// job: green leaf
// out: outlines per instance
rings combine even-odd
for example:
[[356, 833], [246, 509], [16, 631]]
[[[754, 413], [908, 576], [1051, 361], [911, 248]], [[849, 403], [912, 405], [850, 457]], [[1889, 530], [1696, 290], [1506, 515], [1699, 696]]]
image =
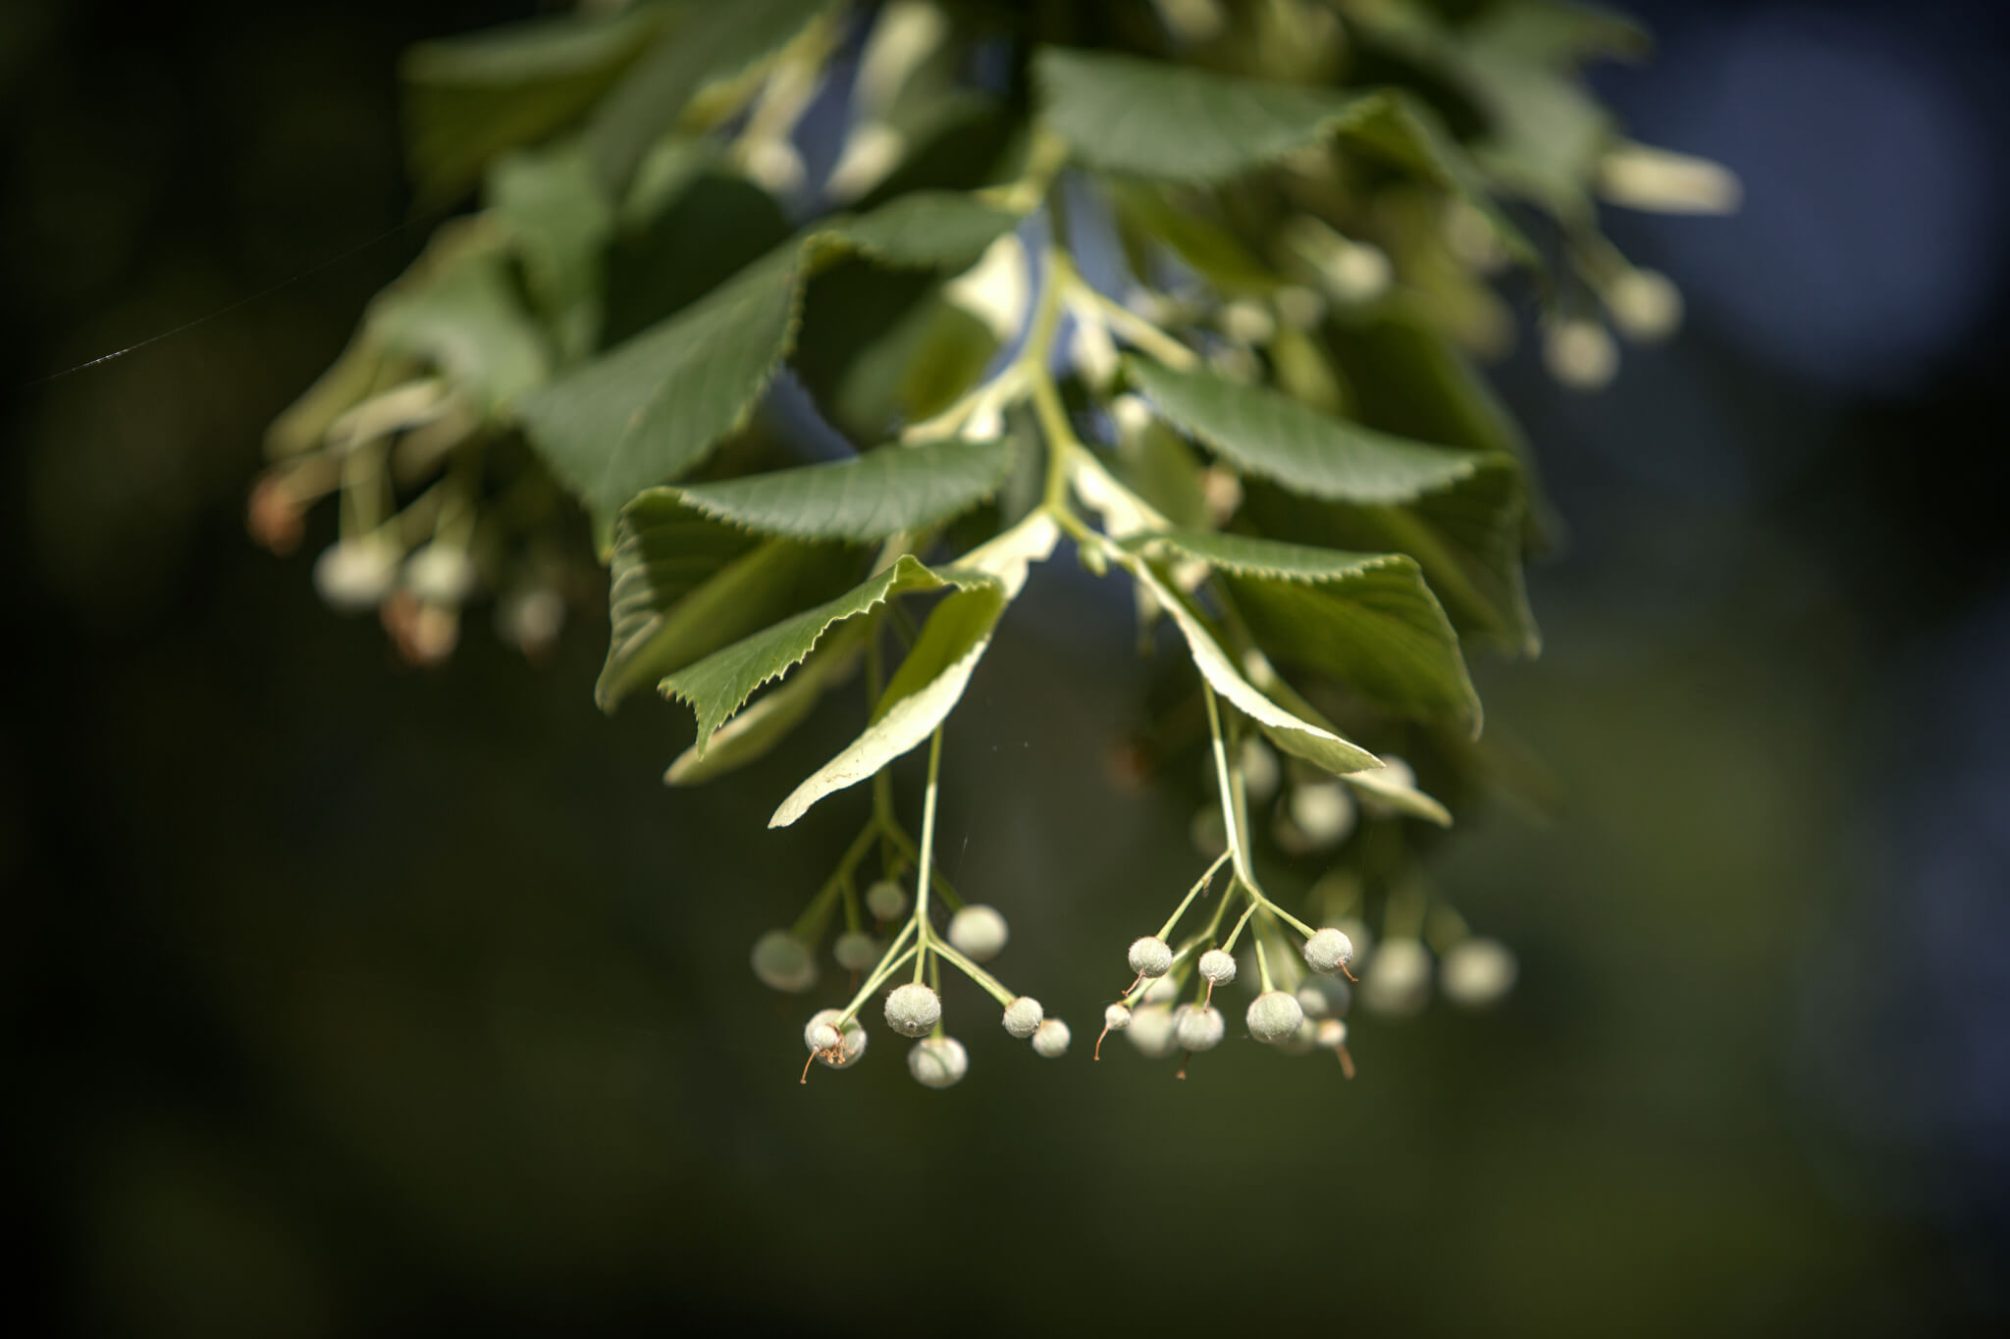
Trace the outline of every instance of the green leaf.
[[1368, 503], [1407, 502], [1471, 476], [1484, 459], [1478, 455], [1414, 442], [1326, 416], [1292, 398], [1266, 388], [1234, 382], [1208, 371], [1177, 371], [1136, 355], [1125, 361], [1129, 377], [1158, 413], [1217, 452], [1246, 474], [1275, 481], [1310, 497]]
[[574, 15], [534, 20], [451, 39], [423, 42], [409, 49], [401, 63], [410, 170], [425, 202], [434, 206], [455, 199], [475, 183], [490, 160], [509, 149], [543, 139], [573, 123], [610, 87], [658, 29], [663, 10], [640, 8], [616, 15]]
[[825, 796], [865, 780], [927, 739], [960, 699], [1008, 602], [1002, 587], [989, 581], [949, 595], [931, 612], [913, 646], [877, 704], [866, 731], [794, 790], [772, 815], [769, 827], [789, 827]]
[[965, 575], [951, 571], [935, 572], [910, 555], [902, 555], [895, 563], [844, 594], [744, 638], [664, 678], [660, 686], [664, 694], [687, 703], [697, 716], [697, 755], [703, 757], [715, 732], [739, 710], [758, 687], [782, 677], [804, 660], [833, 627], [875, 609], [898, 594], [990, 581], [983, 574]]
[[901, 198], [864, 217], [836, 219], [776, 250], [689, 307], [547, 386], [519, 407], [526, 431], [557, 474], [598, 515], [606, 518], [642, 489], [674, 478], [700, 463], [720, 440], [743, 424], [791, 345], [805, 275], [817, 262], [854, 251], [891, 266], [967, 264], [1017, 217], [961, 197], [930, 193]]
[[387, 353], [412, 359], [436, 369], [467, 401], [488, 415], [498, 414], [546, 379], [551, 359], [543, 337], [519, 302], [505, 253], [494, 230], [478, 218], [443, 226], [413, 269], [373, 301], [364, 319], [374, 341]]
[[[1228, 229], [1189, 202], [1168, 199], [1166, 189], [1133, 180], [1113, 183], [1109, 193], [1120, 226], [1135, 234], [1157, 240], [1224, 295], [1251, 294], [1267, 295], [1280, 287], [1281, 281]], [[1137, 277], [1149, 285], [1152, 276], [1141, 272]]]
[[947, 440], [907, 446], [889, 445], [846, 460], [675, 489], [685, 503], [719, 520], [759, 533], [810, 540], [877, 540], [949, 519], [989, 497], [1004, 479], [1012, 461], [1009, 443]]
[[829, 689], [850, 676], [859, 661], [868, 627], [856, 619], [826, 637], [795, 673], [751, 703], [713, 734], [702, 756], [694, 742], [665, 771], [665, 784], [676, 786], [698, 785], [754, 762], [775, 747], [812, 713]]
[[1003, 612], [1023, 586], [1029, 564], [1050, 555], [1059, 533], [1045, 513], [1036, 513], [938, 574], [961, 588], [936, 607], [876, 706], [866, 731], [793, 791], [771, 818], [770, 827], [789, 826], [823, 797], [865, 780], [927, 739], [959, 702]]
[[800, 286], [799, 252], [793, 244], [754, 265], [675, 316], [577, 368], [524, 401], [519, 409], [526, 431], [556, 473], [598, 516], [609, 516], [644, 488], [677, 476], [700, 462], [718, 441], [743, 425], [786, 351]]
[[1420, 177], [1437, 182], [1465, 200], [1485, 218], [1509, 255], [1523, 265], [1540, 268], [1540, 256], [1524, 232], [1504, 214], [1488, 193], [1483, 173], [1467, 152], [1456, 143], [1429, 106], [1404, 91], [1386, 90], [1366, 97], [1342, 127], [1350, 143], [1372, 151]]
[[1477, 734], [1481, 707], [1467, 673], [1456, 634], [1412, 558], [1397, 553], [1361, 554], [1217, 532], [1178, 531], [1138, 537], [1126, 544], [1158, 556], [1199, 560], [1219, 575], [1260, 649], [1279, 663], [1329, 675], [1375, 705], [1406, 718], [1452, 723]]
[[1254, 482], [1246, 490], [1245, 513], [1265, 535], [1303, 543], [1344, 546], [1363, 551], [1397, 551], [1414, 557], [1454, 625], [1469, 638], [1532, 656], [1540, 649], [1540, 639], [1528, 607], [1522, 572], [1523, 487], [1519, 471], [1507, 457], [1487, 456], [1469, 477], [1407, 505], [1368, 505], [1317, 501]]
[[687, 4], [676, 7], [675, 19], [596, 109], [585, 131], [585, 147], [608, 183], [624, 184], [658, 139], [672, 130], [695, 98], [708, 87], [739, 77], [781, 50], [829, 6], [829, 0], [736, 0], [732, 3]]
[[[1342, 774], [1339, 779], [1357, 791], [1409, 815], [1446, 827], [1452, 826], [1452, 815], [1442, 802], [1420, 789], [1394, 769], [1386, 766]], [[1285, 708], [1308, 722], [1330, 729], [1331, 725], [1321, 713], [1289, 684], [1259, 664], [1255, 678], [1263, 690]]]
[[824, 600], [848, 583], [863, 564], [860, 555], [785, 539], [763, 540], [709, 517], [684, 502], [673, 490], [657, 489], [638, 495], [622, 512], [616, 524], [610, 563], [610, 648], [595, 693], [603, 710], [611, 710], [628, 694], [706, 656], [794, 610]]
[[1230, 658], [1195, 611], [1141, 556], [1120, 548], [1121, 560], [1141, 589], [1167, 613], [1187, 643], [1197, 669], [1212, 688], [1249, 719], [1281, 749], [1340, 775], [1381, 767], [1381, 760], [1324, 725], [1316, 724], [1285, 708], [1254, 686]]
[[559, 346], [568, 358], [583, 355], [596, 340], [600, 322], [605, 248], [613, 230], [614, 208], [584, 156], [575, 149], [562, 148], [538, 153], [512, 153], [496, 161], [486, 183], [489, 203], [521, 258], [529, 290], [557, 334]]
[[1359, 112], [1365, 99], [1325, 89], [1242, 79], [1189, 66], [1106, 53], [1048, 47], [1037, 54], [1034, 68], [1046, 123], [1067, 141], [1076, 160], [1089, 167], [1113, 173], [1174, 181], [1213, 182], [1238, 175], [1321, 140]]

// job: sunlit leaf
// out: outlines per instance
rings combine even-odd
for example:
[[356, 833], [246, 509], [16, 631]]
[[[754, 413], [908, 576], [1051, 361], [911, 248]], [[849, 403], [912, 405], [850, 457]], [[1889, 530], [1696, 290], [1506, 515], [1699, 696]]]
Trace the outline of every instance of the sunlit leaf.
[[847, 460], [674, 489], [683, 502], [719, 520], [757, 533], [813, 540], [875, 540], [924, 527], [960, 514], [990, 496], [1003, 480], [1011, 464], [1009, 443], [947, 440], [907, 446], [886, 446]]
[[1297, 400], [1267, 388], [1239, 383], [1207, 370], [1177, 371], [1136, 355], [1126, 360], [1127, 374], [1157, 412], [1174, 425], [1196, 437], [1248, 475], [1270, 479], [1311, 497], [1369, 503], [1407, 502], [1471, 476], [1484, 459], [1477, 454], [1438, 447], [1389, 435], [1323, 414]]

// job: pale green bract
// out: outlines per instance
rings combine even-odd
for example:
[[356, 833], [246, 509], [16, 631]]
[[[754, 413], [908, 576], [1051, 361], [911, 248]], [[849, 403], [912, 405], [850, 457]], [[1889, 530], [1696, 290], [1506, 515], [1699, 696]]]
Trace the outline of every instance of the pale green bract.
[[697, 753], [702, 758], [713, 735], [762, 685], [782, 677], [805, 659], [832, 627], [867, 613], [901, 593], [992, 584], [995, 579], [981, 573], [932, 569], [911, 555], [902, 555], [896, 562], [844, 594], [744, 638], [664, 678], [660, 686], [665, 695], [687, 703], [697, 717]]

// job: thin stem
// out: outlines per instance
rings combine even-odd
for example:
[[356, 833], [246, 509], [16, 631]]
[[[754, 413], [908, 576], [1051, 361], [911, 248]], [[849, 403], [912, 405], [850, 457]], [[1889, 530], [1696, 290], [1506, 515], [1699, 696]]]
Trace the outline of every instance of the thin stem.
[[1256, 911], [1263, 905], [1259, 902], [1252, 899], [1249, 905], [1238, 920], [1223, 946], [1224, 952], [1232, 952], [1241, 933]]
[[1265, 894], [1255, 876], [1247, 857], [1245, 807], [1239, 798], [1240, 768], [1232, 773], [1228, 763], [1220, 712], [1212, 686], [1203, 681], [1202, 686], [1212, 737], [1223, 814], [1231, 854], [1234, 858], [1237, 878], [1254, 902], [1272, 913], [1308, 938], [1314, 933], [1312, 928], [1277, 904]]
[[1229, 859], [1229, 852], [1225, 851], [1213, 863], [1189, 891], [1175, 910], [1158, 932], [1157, 938], [1164, 939], [1169, 936], [1196, 896], [1206, 888], [1225, 861]]
[[841, 1032], [845, 1023], [851, 1020], [866, 1000], [910, 958], [918, 952], [918, 946], [904, 947], [907, 939], [914, 929], [913, 922], [909, 923], [889, 948], [881, 963], [861, 986], [834, 1024]]
[[1071, 290], [1072, 306], [1080, 316], [1082, 307], [1091, 307], [1104, 322], [1132, 344], [1162, 363], [1177, 370], [1190, 370], [1199, 364], [1199, 355], [1151, 322], [1078, 279]]
[[1274, 988], [1266, 953], [1263, 934], [1260, 929], [1253, 937], [1253, 943], [1258, 965], [1262, 991], [1268, 993]]
[[1009, 1006], [1016, 996], [999, 981], [948, 943], [931, 935], [931, 951], [958, 968], [1002, 1005]]
[[916, 904], [914, 920], [920, 934], [919, 953], [916, 962], [914, 980], [918, 983], [923, 980], [926, 956], [934, 938], [929, 922], [929, 905], [930, 873], [933, 867], [933, 849], [942, 739], [942, 733], [939, 725], [932, 733], [924, 800], [922, 834], [918, 864]]

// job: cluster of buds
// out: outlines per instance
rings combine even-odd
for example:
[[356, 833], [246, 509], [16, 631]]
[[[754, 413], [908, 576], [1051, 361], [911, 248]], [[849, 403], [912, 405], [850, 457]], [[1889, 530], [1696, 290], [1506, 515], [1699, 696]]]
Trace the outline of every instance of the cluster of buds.
[[[1000, 1005], [1003, 1030], [1044, 1058], [1060, 1058], [1068, 1050], [1072, 1035], [1065, 1021], [1049, 1016], [1039, 999], [1010, 990], [983, 965], [1001, 955], [1010, 939], [1009, 923], [996, 907], [964, 902], [932, 861], [939, 734], [930, 752], [930, 773], [919, 847], [894, 818], [889, 790], [878, 787], [873, 815], [793, 927], [762, 934], [753, 948], [752, 967], [763, 984], [787, 993], [812, 990], [818, 980], [818, 947], [841, 912], [846, 928], [832, 938], [831, 956], [853, 976], [854, 994], [844, 1007], [819, 1010], [803, 1032], [808, 1054], [800, 1078], [806, 1083], [813, 1064], [839, 1069], [853, 1065], [866, 1051], [866, 1033], [858, 1015], [884, 989], [882, 1016], [891, 1032], [913, 1041], [907, 1064], [914, 1079], [930, 1088], [949, 1088], [965, 1077], [969, 1061], [963, 1043], [945, 1032], [941, 979], [943, 964], [963, 974]], [[856, 890], [858, 870], [876, 850], [882, 873], [861, 895]], [[945, 927], [937, 927], [933, 909], [944, 902], [952, 909]], [[911, 900], [900, 879], [913, 871], [916, 891]]]
[[[1126, 961], [1135, 978], [1119, 999], [1106, 1007], [1095, 1059], [1110, 1032], [1122, 1032], [1139, 1052], [1152, 1059], [1180, 1053], [1179, 1077], [1184, 1077], [1193, 1056], [1215, 1049], [1227, 1036], [1228, 1024], [1215, 992], [1245, 979], [1259, 985], [1242, 1014], [1247, 1035], [1260, 1043], [1294, 1051], [1329, 1050], [1337, 1055], [1350, 1078], [1354, 1071], [1342, 1016], [1351, 998], [1353, 943], [1340, 927], [1308, 927], [1275, 904], [1238, 869], [1206, 925], [1187, 934], [1176, 947], [1171, 939], [1182, 919], [1232, 857], [1227, 851], [1203, 874], [1159, 931], [1133, 940]], [[1241, 899], [1247, 908], [1224, 938], [1221, 931], [1226, 914]], [[1246, 930], [1250, 935], [1251, 965], [1246, 969], [1234, 950]], [[1298, 937], [1295, 952], [1287, 947], [1291, 935]]]

